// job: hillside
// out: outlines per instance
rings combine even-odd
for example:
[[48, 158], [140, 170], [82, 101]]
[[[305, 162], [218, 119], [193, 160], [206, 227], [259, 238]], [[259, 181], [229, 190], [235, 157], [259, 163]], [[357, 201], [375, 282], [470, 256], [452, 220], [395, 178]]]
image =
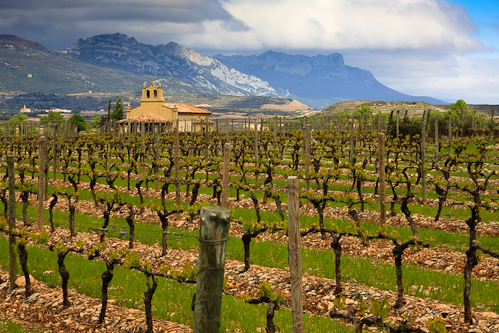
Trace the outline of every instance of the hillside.
[[[425, 110], [432, 110], [442, 112], [449, 110], [451, 104], [435, 105], [423, 102], [401, 102], [369, 101], [346, 101], [344, 102], [336, 103], [322, 110], [321, 115], [335, 115], [341, 111], [353, 112], [362, 105], [369, 105], [375, 113], [379, 112], [384, 113], [390, 113], [393, 109], [396, 113], [397, 109], [403, 117], [407, 109], [408, 116], [415, 116], [413, 115], [421, 116]], [[491, 116], [493, 110], [495, 110], [494, 117], [499, 117], [499, 105], [479, 105], [469, 104], [469, 108], [487, 116]]]
[[398, 101], [392, 102], [359, 100], [361, 101], [347, 101], [334, 104], [322, 110], [321, 115], [335, 115], [342, 111], [353, 112], [362, 105], [368, 105], [372, 108], [374, 112], [389, 113], [393, 110], [395, 111], [399, 110], [401, 115], [404, 115], [407, 109], [409, 116], [422, 115], [425, 110], [436, 110], [442, 112], [448, 110], [443, 105], [434, 105], [424, 102], [402, 102]]

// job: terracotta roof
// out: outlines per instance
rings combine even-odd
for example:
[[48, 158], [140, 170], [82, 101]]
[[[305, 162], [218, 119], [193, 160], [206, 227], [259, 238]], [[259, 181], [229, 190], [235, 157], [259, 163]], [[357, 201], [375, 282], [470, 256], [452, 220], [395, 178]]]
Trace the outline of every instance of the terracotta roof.
[[151, 122], [158, 123], [171, 123], [171, 121], [165, 119], [153, 114], [145, 114], [147, 115], [142, 115], [128, 119], [125, 119], [118, 121], [118, 123], [128, 123], [129, 119], [131, 123], [140, 123], [142, 122], [147, 123]]
[[165, 103], [162, 105], [171, 109], [177, 106], [179, 114], [180, 113], [197, 114], [211, 114], [211, 112], [203, 109], [198, 108], [188, 104], [180, 103]]

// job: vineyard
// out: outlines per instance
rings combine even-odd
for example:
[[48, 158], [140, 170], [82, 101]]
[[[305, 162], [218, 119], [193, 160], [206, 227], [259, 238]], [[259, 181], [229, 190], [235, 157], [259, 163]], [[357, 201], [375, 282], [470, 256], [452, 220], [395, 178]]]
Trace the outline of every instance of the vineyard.
[[[396, 125], [352, 120], [345, 123], [324, 120], [313, 126], [271, 122], [217, 127], [205, 132], [164, 132], [162, 127], [151, 123], [133, 131], [111, 125], [108, 133], [76, 134], [66, 128], [44, 128], [43, 136], [32, 128], [15, 133], [4, 132], [1, 140], [0, 187], [0, 295], [0, 316], [55, 332], [192, 332], [194, 321], [196, 284], [203, 269], [198, 270], [198, 250], [204, 241], [200, 234], [201, 213], [210, 206], [227, 207], [231, 213], [227, 239], [223, 239], [227, 257], [224, 264], [220, 330], [230, 332], [294, 332], [288, 248], [294, 205], [299, 211], [304, 332], [499, 332], [499, 229], [497, 205], [499, 198], [499, 148], [492, 130], [451, 130], [425, 120], [418, 132], [405, 133]], [[297, 188], [289, 184], [297, 177]]]

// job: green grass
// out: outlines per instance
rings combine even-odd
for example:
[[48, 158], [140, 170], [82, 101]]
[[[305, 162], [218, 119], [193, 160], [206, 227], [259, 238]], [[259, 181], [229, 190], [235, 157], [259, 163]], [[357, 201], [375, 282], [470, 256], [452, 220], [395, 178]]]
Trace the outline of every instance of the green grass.
[[23, 327], [23, 325], [16, 323], [9, 318], [0, 318], [0, 332], [19, 333], [38, 333], [45, 332], [45, 329], [37, 325], [32, 327], [27, 328]]
[[[180, 323], [193, 327], [193, 316], [190, 306], [195, 289], [195, 285], [182, 284], [166, 279], [158, 278], [158, 287], [153, 299], [153, 314], [156, 318]], [[228, 330], [239, 328], [244, 332], [256, 332], [258, 328], [264, 328], [266, 321], [266, 307], [247, 304], [243, 300], [230, 296], [223, 296], [222, 305], [222, 328]], [[97, 261], [90, 261], [80, 256], [70, 254], [65, 261], [66, 266], [70, 275], [70, 287], [83, 294], [100, 299], [101, 275], [105, 270], [104, 263]], [[143, 310], [143, 293], [146, 288], [144, 275], [136, 271], [127, 270], [121, 267], [116, 267], [114, 271], [114, 277], [110, 285], [109, 298], [115, 299], [118, 305], [135, 308]], [[30, 272], [35, 279], [42, 281], [52, 286], [60, 286], [61, 281], [57, 271], [57, 262], [55, 253], [43, 248], [33, 247], [28, 247]], [[352, 328], [324, 317], [316, 316], [310, 316], [306, 314], [305, 319], [306, 332], [334, 332], [349, 333], [354, 332]], [[284, 331], [292, 331], [291, 312], [285, 308], [276, 312], [274, 323]], [[3, 254], [8, 252], [8, 241], [4, 238], [0, 238], [0, 250]], [[9, 259], [5, 256], [0, 258], [0, 263], [3, 268], [7, 269]]]

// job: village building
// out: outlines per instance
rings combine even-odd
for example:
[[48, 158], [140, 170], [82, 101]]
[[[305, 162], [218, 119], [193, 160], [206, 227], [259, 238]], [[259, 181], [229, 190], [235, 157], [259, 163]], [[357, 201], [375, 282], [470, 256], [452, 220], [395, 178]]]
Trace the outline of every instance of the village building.
[[20, 112], [23, 113], [30, 113], [32, 112], [30, 108], [26, 108], [26, 105], [24, 105], [24, 107], [20, 109]]
[[209, 122], [209, 118], [211, 112], [193, 106], [188, 104], [180, 103], [165, 103], [163, 95], [163, 89], [160, 83], [157, 87], [152, 79], [150, 86], [143, 85], [142, 91], [142, 95], [140, 103], [137, 107], [131, 108], [129, 104], [126, 108], [126, 119], [119, 121], [121, 123], [127, 123], [134, 124], [136, 128], [138, 124], [142, 122], [148, 125], [145, 130], [152, 130], [155, 124], [161, 124], [162, 129], [170, 130], [178, 126], [179, 131], [205, 131]]

